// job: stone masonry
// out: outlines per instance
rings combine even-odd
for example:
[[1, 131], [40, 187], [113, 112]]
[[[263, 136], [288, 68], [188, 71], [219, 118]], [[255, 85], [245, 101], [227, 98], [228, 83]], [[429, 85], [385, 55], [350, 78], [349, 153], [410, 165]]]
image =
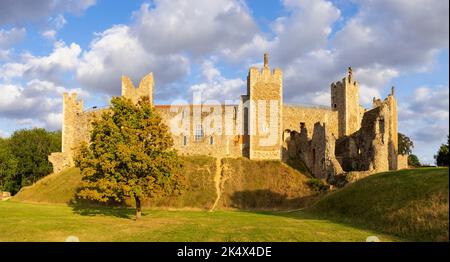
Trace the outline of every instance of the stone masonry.
[[[263, 68], [251, 67], [247, 77], [247, 93], [241, 96], [239, 105], [219, 104], [154, 105], [155, 110], [160, 113], [164, 121], [171, 129], [174, 140], [174, 146], [181, 155], [208, 155], [218, 157], [247, 157], [254, 160], [286, 160], [302, 161], [314, 176], [325, 179], [348, 172], [375, 172], [393, 170], [404, 167], [404, 156], [398, 156], [397, 105], [393, 87], [391, 94], [383, 101], [374, 98], [372, 109], [365, 109], [359, 103], [359, 85], [353, 76], [352, 67], [349, 68], [348, 76], [337, 82], [331, 84], [331, 107], [315, 107], [299, 105], [283, 105], [283, 73], [278, 67], [272, 71], [269, 66], [267, 53], [265, 54]], [[63, 99], [62, 150], [49, 156], [49, 160], [53, 165], [55, 173], [74, 165], [74, 155], [78, 146], [83, 142], [89, 142], [90, 138], [91, 123], [109, 110], [107, 108], [84, 110], [82, 101], [77, 98], [77, 94], [66, 94]], [[148, 97], [153, 104], [154, 85], [153, 74], [150, 73], [142, 79], [137, 89], [128, 77], [122, 76], [122, 96], [131, 100], [135, 103], [142, 97]]]

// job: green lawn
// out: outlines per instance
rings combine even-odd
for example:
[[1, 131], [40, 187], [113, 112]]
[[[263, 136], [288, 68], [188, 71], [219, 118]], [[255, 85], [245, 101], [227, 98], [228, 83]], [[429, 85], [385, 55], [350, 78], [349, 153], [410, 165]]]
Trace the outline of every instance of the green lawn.
[[82, 241], [364, 241], [368, 236], [376, 235], [383, 241], [398, 241], [399, 239], [391, 236], [342, 224], [320, 219], [303, 212], [262, 212], [258, 213], [231, 211], [218, 211], [214, 212], [200, 211], [145, 211], [141, 221], [133, 221], [133, 210], [127, 209], [98, 208], [94, 209], [82, 209], [78, 210], [65, 205], [47, 204], [35, 204], [8, 201], [0, 203], [0, 241], [64, 241], [69, 235], [75, 235]]
[[318, 216], [359, 226], [399, 236], [399, 237], [415, 241], [449, 241], [449, 168], [420, 168], [395, 171], [376, 174], [360, 180], [326, 196], [317, 202], [313, 207], [308, 210]]
[[[146, 210], [141, 221], [133, 221], [134, 210], [113, 208], [76, 208], [65, 205], [72, 197], [81, 178], [77, 169], [70, 169], [60, 174], [47, 177], [30, 187], [23, 190], [9, 201], [0, 202], [0, 241], [63, 241], [67, 236], [74, 235], [79, 237], [81, 241], [364, 241], [369, 235], [376, 235], [383, 241], [449, 241], [449, 181], [448, 168], [429, 168], [402, 170], [371, 175], [328, 194], [313, 205], [303, 211], [287, 212], [263, 212], [225, 211], [231, 207], [243, 210], [260, 210], [265, 207], [289, 206], [291, 202], [297, 206], [309, 196], [308, 189], [303, 186], [306, 177], [289, 173], [291, 169], [274, 162], [260, 162], [256, 164], [248, 160], [225, 161], [234, 171], [225, 184], [218, 206], [223, 210], [212, 212], [206, 211], [215, 198], [214, 186], [211, 178], [214, 170], [211, 159], [205, 158], [196, 158], [185, 164], [190, 171], [191, 191], [180, 197], [151, 203], [156, 208], [178, 208], [178, 211]], [[251, 169], [262, 168], [264, 173], [247, 174]], [[24, 202], [42, 202], [41, 204]]]

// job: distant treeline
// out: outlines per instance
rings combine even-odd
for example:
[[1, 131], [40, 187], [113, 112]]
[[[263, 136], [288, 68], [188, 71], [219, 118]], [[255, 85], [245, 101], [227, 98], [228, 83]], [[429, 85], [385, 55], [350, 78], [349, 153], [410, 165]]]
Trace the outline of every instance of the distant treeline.
[[61, 131], [56, 131], [52, 132], [41, 128], [34, 128], [32, 129], [24, 129], [16, 131], [8, 138], [0, 138], [0, 191], [7, 191], [13, 194], [17, 193], [23, 186], [31, 185], [38, 180], [52, 172], [52, 166], [48, 159], [48, 155], [52, 152], [56, 152], [61, 150]]

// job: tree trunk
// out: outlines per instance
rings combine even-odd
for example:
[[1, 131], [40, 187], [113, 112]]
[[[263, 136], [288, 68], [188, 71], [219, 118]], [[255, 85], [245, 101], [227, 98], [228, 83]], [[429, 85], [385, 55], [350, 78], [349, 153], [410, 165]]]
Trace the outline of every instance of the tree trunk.
[[142, 219], [141, 218], [141, 199], [139, 197], [135, 197], [136, 207], [136, 220]]

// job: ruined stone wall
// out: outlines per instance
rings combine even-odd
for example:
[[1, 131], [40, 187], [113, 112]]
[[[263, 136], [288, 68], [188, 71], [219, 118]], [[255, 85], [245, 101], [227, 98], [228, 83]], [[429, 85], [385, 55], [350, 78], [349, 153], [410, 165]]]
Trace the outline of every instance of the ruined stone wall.
[[281, 159], [282, 131], [283, 102], [282, 99], [283, 90], [282, 81], [282, 70], [276, 69], [272, 72], [269, 67], [266, 53], [264, 61], [264, 67], [260, 70], [255, 67], [250, 68], [247, 80], [247, 84], [250, 108], [249, 117], [250, 115], [249, 132], [249, 155], [250, 159]]
[[122, 76], [122, 96], [132, 100], [134, 102], [132, 103], [137, 103], [140, 98], [145, 96], [149, 97], [150, 100], [153, 104], [154, 83], [153, 74], [149, 73], [142, 79], [138, 87], [139, 88], [135, 88], [130, 78], [126, 76]]
[[302, 161], [314, 176], [321, 179], [329, 179], [339, 174], [343, 174], [343, 171], [335, 156], [335, 138], [327, 130], [326, 124], [324, 123], [316, 122], [312, 130], [312, 138], [308, 138], [308, 133], [306, 127], [302, 125], [300, 132], [292, 131], [286, 137], [284, 144], [286, 154], [284, 160], [297, 161]]
[[365, 112], [361, 125], [361, 129], [357, 132], [349, 136], [340, 137], [336, 142], [336, 157], [345, 171], [362, 171], [381, 172], [389, 170], [388, 150], [389, 134], [389, 126], [388, 126], [390, 114], [389, 110], [387, 106], [380, 106]]
[[302, 122], [307, 130], [308, 139], [311, 139], [313, 134], [314, 125], [318, 122], [325, 123], [326, 127], [327, 134], [332, 135], [336, 137], [338, 136], [338, 112], [329, 109], [316, 107], [317, 108], [312, 107], [285, 105], [283, 107], [283, 130], [295, 130], [300, 132], [300, 125]]
[[53, 166], [53, 173], [60, 173], [64, 168], [69, 167], [74, 165], [74, 159], [77, 149], [83, 141], [88, 143], [90, 139], [90, 132], [92, 127], [91, 123], [96, 119], [100, 117], [102, 113], [108, 109], [99, 109], [83, 111], [83, 102], [77, 98], [77, 93], [67, 94], [66, 92], [63, 97], [63, 111], [62, 134], [62, 147], [61, 152], [52, 153], [48, 158]]
[[53, 169], [53, 173], [59, 173], [64, 170], [64, 169], [72, 166], [71, 160], [67, 153], [57, 152], [53, 152], [55, 153], [51, 153], [48, 157], [49, 162], [52, 163]]
[[398, 157], [398, 164], [397, 168], [398, 170], [402, 169], [406, 169], [409, 168], [408, 161], [408, 155], [403, 155], [399, 154]]

